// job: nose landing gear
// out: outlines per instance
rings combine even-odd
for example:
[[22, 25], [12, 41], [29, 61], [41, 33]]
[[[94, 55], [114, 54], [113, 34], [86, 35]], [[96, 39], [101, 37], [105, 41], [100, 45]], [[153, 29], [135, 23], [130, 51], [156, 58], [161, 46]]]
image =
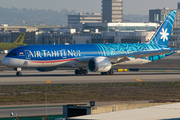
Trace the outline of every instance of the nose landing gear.
[[18, 71], [16, 72], [16, 76], [22, 76], [22, 72], [20, 71], [23, 69], [19, 68], [14, 68], [14, 70]]
[[20, 71], [16, 73], [16, 76], [22, 76], [22, 71], [21, 73]]

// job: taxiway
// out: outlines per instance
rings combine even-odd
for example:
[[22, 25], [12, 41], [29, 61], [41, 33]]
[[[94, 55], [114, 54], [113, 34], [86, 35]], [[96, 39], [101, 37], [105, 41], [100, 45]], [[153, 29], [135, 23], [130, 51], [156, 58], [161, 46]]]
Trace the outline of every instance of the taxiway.
[[95, 83], [112, 83], [131, 82], [165, 82], [180, 81], [180, 72], [125, 72], [121, 73], [115, 72], [115, 75], [100, 75], [100, 73], [90, 73], [87, 75], [82, 76], [78, 76], [74, 75], [74, 71], [70, 70], [54, 70], [56, 71], [42, 73], [35, 70], [24, 70], [23, 72], [23, 76], [17, 76], [15, 75], [16, 71], [10, 70], [7, 70], [0, 72], [0, 85], [14, 85], [41, 84], [47, 84], [46, 81], [51, 81], [51, 84], [76, 84]]

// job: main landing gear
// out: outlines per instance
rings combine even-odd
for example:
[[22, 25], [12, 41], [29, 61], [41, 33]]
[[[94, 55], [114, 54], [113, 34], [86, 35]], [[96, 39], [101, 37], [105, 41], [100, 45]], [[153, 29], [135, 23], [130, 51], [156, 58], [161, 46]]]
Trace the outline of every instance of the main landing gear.
[[16, 72], [16, 76], [22, 76], [22, 72], [20, 71], [23, 69], [19, 68], [14, 68], [14, 70], [18, 71]]
[[[76, 75], [87, 75], [88, 74], [88, 70], [87, 69], [79, 68], [80, 69], [76, 69], [75, 72]], [[114, 71], [112, 70], [111, 70], [107, 72], [101, 72], [101, 75], [114, 75]]]
[[112, 70], [111, 70], [107, 72], [101, 72], [101, 75], [114, 75], [114, 71]]
[[87, 69], [79, 68], [80, 69], [76, 69], [75, 72], [76, 75], [87, 75], [88, 74], [88, 70]]

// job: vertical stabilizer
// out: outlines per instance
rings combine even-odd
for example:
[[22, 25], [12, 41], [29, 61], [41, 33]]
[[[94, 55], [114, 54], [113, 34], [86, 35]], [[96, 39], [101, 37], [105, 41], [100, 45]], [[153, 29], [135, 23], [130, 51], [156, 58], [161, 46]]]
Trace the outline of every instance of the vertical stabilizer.
[[14, 44], [23, 44], [25, 35], [25, 33], [21, 33], [19, 37], [12, 43]]
[[155, 35], [154, 35], [149, 43], [152, 44], [156, 44], [166, 46], [168, 45], [169, 38], [171, 34], [171, 32], [173, 25], [176, 14], [176, 9], [175, 11], [171, 11], [167, 17], [158, 30]]

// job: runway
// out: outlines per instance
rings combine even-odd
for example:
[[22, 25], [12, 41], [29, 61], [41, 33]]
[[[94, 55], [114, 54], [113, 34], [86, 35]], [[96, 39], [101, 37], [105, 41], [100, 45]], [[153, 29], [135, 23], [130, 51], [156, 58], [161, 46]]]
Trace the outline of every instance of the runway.
[[127, 72], [121, 73], [115, 72], [115, 75], [100, 75], [100, 73], [89, 73], [88, 75], [82, 76], [78, 76], [74, 75], [74, 71], [70, 70], [54, 70], [56, 71], [42, 73], [35, 70], [24, 70], [23, 72], [23, 76], [16, 76], [16, 71], [10, 70], [6, 70], [2, 72], [0, 72], [0, 85], [15, 85], [42, 84], [47, 84], [46, 81], [51, 81], [51, 84], [76, 84], [95, 83], [112, 83], [131, 82], [165, 82], [180, 81], [180, 72]]

